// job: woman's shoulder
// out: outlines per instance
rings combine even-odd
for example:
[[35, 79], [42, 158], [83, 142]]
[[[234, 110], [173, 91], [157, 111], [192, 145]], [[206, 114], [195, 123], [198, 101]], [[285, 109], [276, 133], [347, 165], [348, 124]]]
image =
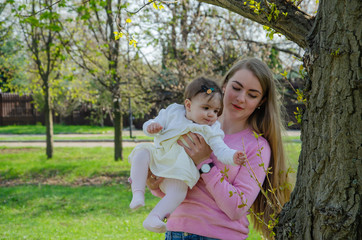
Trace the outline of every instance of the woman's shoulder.
[[226, 135], [224, 139], [225, 143], [227, 143], [234, 146], [238, 146], [243, 145], [245, 148], [262, 147], [270, 149], [269, 143], [266, 138], [264, 138], [263, 134], [259, 134], [255, 132], [252, 128], [247, 128], [237, 133], [229, 135]]
[[249, 140], [254, 142], [258, 142], [259, 144], [268, 145], [269, 147], [269, 143], [267, 139], [265, 138], [263, 133], [258, 133], [252, 129], [250, 128], [249, 127], [247, 135]]

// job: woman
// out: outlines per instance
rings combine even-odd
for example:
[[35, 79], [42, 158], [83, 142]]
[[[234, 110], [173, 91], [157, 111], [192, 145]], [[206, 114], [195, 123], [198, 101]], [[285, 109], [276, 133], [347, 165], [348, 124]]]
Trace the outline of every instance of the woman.
[[[224, 141], [231, 148], [241, 150], [247, 155], [248, 163], [244, 166], [235, 166], [225, 165], [218, 161], [202, 137], [191, 133], [192, 142], [188, 137], [184, 137], [188, 147], [180, 141], [179, 143], [193, 160], [201, 174], [200, 179], [193, 189], [189, 190], [185, 199], [170, 216], [167, 221], [166, 239], [176, 239], [182, 235], [186, 239], [247, 239], [249, 230], [247, 215], [250, 208], [254, 214], [251, 215], [255, 227], [267, 238], [270, 233], [267, 226], [272, 214], [277, 214], [283, 205], [289, 198], [290, 191], [287, 187], [287, 178], [284, 153], [281, 136], [282, 127], [280, 113], [280, 106], [277, 100], [277, 92], [271, 71], [264, 63], [257, 59], [252, 58], [237, 62], [229, 71], [224, 78], [222, 87], [224, 96], [224, 110], [219, 119], [222, 129], [225, 133]], [[157, 180], [151, 173], [148, 178], [148, 185], [155, 195], [162, 197], [161, 191], [155, 190], [162, 179]], [[262, 192], [259, 186], [265, 191], [275, 189], [274, 194], [268, 193], [268, 200]], [[261, 216], [262, 222], [257, 221], [257, 216]], [[267, 166], [272, 167], [267, 174]]]

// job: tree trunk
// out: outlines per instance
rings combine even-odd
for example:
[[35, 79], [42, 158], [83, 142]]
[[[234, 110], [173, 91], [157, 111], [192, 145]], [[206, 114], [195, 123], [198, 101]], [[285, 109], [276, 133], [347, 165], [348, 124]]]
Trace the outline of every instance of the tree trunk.
[[53, 121], [51, 105], [50, 90], [48, 85], [46, 83], [45, 90], [45, 102], [44, 111], [45, 115], [46, 135], [46, 154], [48, 159], [52, 158], [53, 154]]
[[122, 115], [120, 98], [114, 98], [115, 100], [113, 104], [114, 104], [113, 110], [114, 112], [114, 157], [115, 161], [118, 161], [119, 159], [123, 160], [123, 156], [122, 139], [122, 127], [123, 123], [122, 119]]
[[280, 215], [279, 222], [276, 228], [276, 239], [362, 239], [361, 206], [361, 187], [362, 125], [361, 118], [362, 114], [361, 101], [362, 90], [361, 79], [362, 75], [361, 66], [361, 24], [362, 2], [358, 0], [343, 1], [337, 0], [321, 0], [315, 24], [309, 36], [309, 46], [304, 57], [304, 64], [308, 72], [307, 89], [306, 87], [307, 106], [303, 116], [302, 129], [302, 148], [299, 163], [296, 185], [290, 200], [284, 207]]

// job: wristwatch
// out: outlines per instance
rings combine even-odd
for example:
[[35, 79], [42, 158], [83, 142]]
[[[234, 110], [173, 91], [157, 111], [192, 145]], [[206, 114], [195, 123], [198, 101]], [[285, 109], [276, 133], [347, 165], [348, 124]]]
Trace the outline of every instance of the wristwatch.
[[210, 172], [211, 169], [214, 165], [214, 163], [210, 162], [212, 163], [207, 163], [202, 165], [199, 171], [201, 173], [199, 174], [206, 173]]

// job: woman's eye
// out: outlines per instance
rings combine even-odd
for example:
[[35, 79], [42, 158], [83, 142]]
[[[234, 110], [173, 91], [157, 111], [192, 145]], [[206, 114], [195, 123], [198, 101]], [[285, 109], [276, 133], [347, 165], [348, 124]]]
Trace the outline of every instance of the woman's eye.
[[238, 91], [241, 89], [233, 86], [232, 85], [232, 89]]
[[249, 94], [250, 97], [254, 98], [258, 97], [257, 96]]

